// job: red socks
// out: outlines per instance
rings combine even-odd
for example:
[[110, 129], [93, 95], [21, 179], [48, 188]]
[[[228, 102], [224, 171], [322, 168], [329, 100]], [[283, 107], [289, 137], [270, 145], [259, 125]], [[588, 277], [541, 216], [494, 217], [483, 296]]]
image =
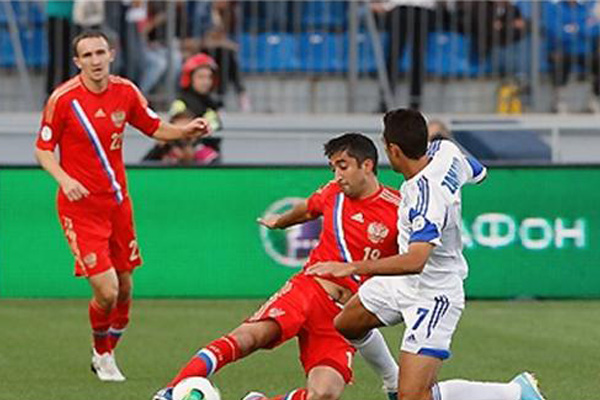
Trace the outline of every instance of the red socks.
[[95, 300], [91, 300], [88, 307], [89, 315], [93, 336], [94, 348], [99, 355], [111, 351], [111, 345], [108, 336], [108, 332], [110, 325], [110, 312], [102, 308]]
[[306, 400], [307, 398], [307, 391], [305, 388], [301, 388], [292, 391], [284, 395], [278, 396], [268, 399], [269, 400]]
[[111, 349], [116, 348], [118, 342], [126, 328], [128, 324], [129, 320], [129, 315], [131, 304], [131, 298], [123, 302], [117, 302], [116, 307], [112, 311], [110, 315], [110, 327], [108, 331], [108, 335]]
[[194, 376], [207, 377], [211, 376], [224, 366], [235, 361], [241, 357], [239, 346], [234, 338], [226, 335], [212, 342], [204, 348], [199, 351], [167, 386], [172, 388], [183, 379]]

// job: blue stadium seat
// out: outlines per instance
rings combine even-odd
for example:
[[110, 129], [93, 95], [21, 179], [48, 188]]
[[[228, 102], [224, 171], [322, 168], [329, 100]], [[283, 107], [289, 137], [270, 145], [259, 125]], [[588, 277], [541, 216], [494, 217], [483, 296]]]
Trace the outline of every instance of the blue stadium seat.
[[[19, 32], [19, 36], [26, 65], [30, 67], [41, 67], [46, 65], [48, 57], [47, 53], [46, 36], [44, 28], [40, 26], [34, 29], [22, 30]], [[13, 67], [17, 64], [14, 50], [7, 26], [0, 26], [0, 67]]]
[[274, 72], [295, 71], [299, 69], [300, 63], [298, 56], [298, 41], [292, 34], [284, 34], [265, 33], [257, 35], [245, 34], [241, 34], [239, 38], [240, 48], [240, 58], [242, 69], [247, 72]]
[[302, 9], [301, 21], [303, 30], [318, 28], [341, 31], [345, 29], [347, 25], [348, 5], [348, 1], [314, 0], [308, 1], [300, 2]]
[[346, 71], [347, 65], [347, 54], [344, 50], [347, 36], [343, 34], [325, 33], [302, 33], [300, 36], [300, 45], [299, 49], [300, 69], [307, 72], [328, 72], [333, 73]]
[[0, 67], [13, 67], [15, 64], [14, 52], [7, 27], [4, 25], [0, 25]]
[[[11, 0], [10, 3], [14, 14], [19, 25], [43, 24], [46, 19], [46, 16], [41, 2], [28, 2]], [[8, 17], [5, 8], [5, 1], [0, 2], [0, 24], [4, 24], [8, 23]]]
[[578, 55], [582, 55], [597, 51], [594, 40], [600, 36], [600, 24], [592, 18], [594, 13], [595, 2], [577, 2], [572, 5], [570, 3], [563, 1], [557, 3], [545, 1], [542, 4], [542, 22], [547, 40], [546, 42], [549, 51], [553, 51], [561, 49], [567, 54]]
[[469, 39], [462, 34], [451, 32], [431, 32], [428, 36], [426, 60], [426, 69], [428, 73], [441, 77], [471, 76], [477, 73], [477, 67], [470, 61], [470, 46]]
[[519, 9], [519, 11], [523, 16], [524, 17], [529, 20], [532, 18], [533, 12], [532, 1], [530, 0], [518, 0], [515, 2], [515, 6]]
[[293, 32], [294, 24], [296, 17], [300, 12], [299, 6], [296, 2], [277, 0], [279, 1], [244, 1], [240, 2], [243, 18], [241, 19], [242, 23], [242, 30], [245, 32], [257, 33], [274, 32], [284, 32], [289, 33]]
[[[0, 24], [6, 24], [8, 21], [8, 16], [6, 13], [5, 6], [4, 2], [0, 2]], [[20, 3], [19, 3], [15, 1], [10, 1], [11, 5], [14, 12], [17, 17], [18, 13], [17, 9], [20, 9]]]
[[[357, 36], [358, 54], [358, 69], [359, 73], [373, 73], [377, 71], [374, 48], [371, 38], [368, 32], [360, 31]], [[379, 36], [381, 44], [381, 48], [383, 52], [385, 61], [385, 52], [389, 50], [388, 48], [389, 34], [380, 31]], [[349, 53], [349, 47], [350, 43], [348, 34], [346, 34], [345, 45], [345, 54]]]
[[47, 19], [44, 8], [41, 2], [32, 2], [27, 4], [26, 8], [27, 10], [27, 20], [31, 23], [37, 24], [37, 25], [45, 23]]
[[46, 33], [43, 27], [39, 27], [22, 32], [21, 38], [25, 60], [27, 65], [31, 67], [41, 67], [47, 65], [48, 57], [47, 50], [48, 48], [46, 40]]
[[[376, 64], [373, 45], [371, 38], [366, 32], [359, 32], [357, 36], [358, 54], [357, 53], [358, 63], [358, 69], [359, 73], [369, 73], [376, 72]], [[349, 46], [349, 39], [347, 39], [346, 42], [347, 43], [346, 48], [350, 47]], [[382, 49], [386, 49], [388, 47], [383, 44]]]

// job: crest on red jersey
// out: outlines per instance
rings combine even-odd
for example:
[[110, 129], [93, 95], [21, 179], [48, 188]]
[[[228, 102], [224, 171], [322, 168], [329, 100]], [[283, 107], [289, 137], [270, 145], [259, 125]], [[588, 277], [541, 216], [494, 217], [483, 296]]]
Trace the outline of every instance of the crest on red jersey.
[[269, 310], [268, 315], [269, 318], [277, 318], [282, 316], [286, 314], [285, 311], [279, 308], [273, 308]]
[[96, 253], [93, 253], [93, 252], [86, 255], [83, 260], [85, 264], [88, 268], [93, 268], [96, 266], [97, 262], [97, 257]]
[[125, 112], [121, 110], [117, 110], [111, 114], [111, 118], [114, 124], [117, 128], [121, 128], [123, 125], [125, 121], [126, 116]]
[[368, 237], [371, 242], [377, 244], [382, 242], [389, 234], [389, 230], [383, 223], [379, 222], [373, 222], [368, 226], [367, 231]]

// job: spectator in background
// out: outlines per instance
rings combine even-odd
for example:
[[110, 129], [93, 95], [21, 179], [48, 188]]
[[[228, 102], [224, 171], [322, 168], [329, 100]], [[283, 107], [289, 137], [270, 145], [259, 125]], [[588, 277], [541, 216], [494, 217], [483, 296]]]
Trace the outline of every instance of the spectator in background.
[[[189, 58], [183, 65], [180, 81], [180, 90], [177, 98], [171, 106], [169, 114], [174, 115], [186, 112], [195, 117], [201, 116], [209, 122], [212, 132], [219, 131], [222, 127], [219, 111], [222, 107], [222, 102], [214, 98], [212, 94], [217, 86], [220, 77], [218, 73], [219, 69], [214, 59], [207, 54], [199, 53]], [[210, 164], [218, 161], [220, 148], [220, 138], [213, 137], [208, 140], [202, 140], [195, 143], [195, 163], [200, 164]]]
[[75, 32], [78, 34], [84, 31], [100, 30], [108, 36], [111, 42], [115, 44], [116, 53], [114, 60], [111, 65], [111, 71], [121, 71], [123, 63], [123, 51], [119, 48], [121, 27], [120, 24], [121, 4], [115, 1], [95, 0], [74, 0], [73, 11], [73, 22], [75, 26]]
[[[147, 19], [143, 24], [142, 32], [144, 39], [144, 53], [143, 57], [145, 66], [140, 79], [140, 88], [146, 95], [152, 92], [167, 72], [169, 63], [176, 69], [174, 75], [176, 78], [179, 74], [179, 68], [181, 64], [182, 58], [179, 40], [177, 40], [173, 43], [167, 43], [167, 34], [166, 30], [167, 16], [167, 1], [149, 1]], [[176, 6], [177, 8], [176, 39], [182, 36], [182, 29], [184, 24], [180, 23], [182, 18], [183, 8], [183, 2], [177, 1]], [[171, 60], [168, 60], [169, 44], [171, 47]], [[168, 85], [175, 85], [175, 82], [167, 82]]]
[[432, 120], [427, 124], [428, 132], [428, 141], [430, 142], [437, 139], [451, 139], [452, 135], [450, 130], [445, 123], [440, 120]]
[[105, 13], [105, 4], [104, 0], [75, 0], [73, 7], [73, 21], [80, 30], [97, 30], [101, 28], [104, 23], [106, 14]]
[[598, 10], [596, 2], [569, 0], [546, 4], [545, 20], [546, 34], [549, 46], [549, 60], [554, 91], [553, 96], [553, 111], [560, 113], [565, 113], [569, 111], [564, 92], [564, 87], [574, 64], [578, 65], [583, 71], [591, 72], [592, 78], [592, 94], [588, 103], [588, 111], [595, 113], [600, 113], [600, 28]]
[[[170, 165], [189, 165], [195, 163], [195, 151], [193, 141], [194, 140], [184, 139], [173, 141], [158, 141], [154, 146], [144, 157], [142, 161], [155, 161]], [[174, 115], [170, 118], [169, 122], [175, 125], [181, 126], [185, 125], [194, 119], [194, 117], [192, 113], [185, 111]]]
[[72, 22], [73, 8], [73, 0], [69, 1], [48, 1], [46, 4], [46, 12], [48, 20], [47, 24], [48, 30], [48, 59], [46, 79], [46, 93], [48, 97], [53, 91], [56, 85], [65, 81], [70, 77], [70, 72], [72, 59], [71, 48], [71, 37], [74, 35]]
[[530, 28], [529, 23], [518, 7], [508, 0], [500, 1], [461, 1], [456, 4], [457, 11], [461, 24], [461, 30], [466, 34], [471, 36], [471, 52], [472, 58], [480, 62], [487, 60], [492, 60], [492, 69], [499, 72], [501, 76], [518, 74], [523, 75], [528, 74], [529, 61], [522, 59], [530, 54], [523, 46], [527, 44], [523, 39], [528, 35]]
[[143, 69], [143, 38], [140, 29], [141, 25], [147, 18], [147, 7], [146, 0], [122, 0], [124, 19], [123, 23], [124, 27], [124, 32], [121, 36], [121, 45], [124, 50], [122, 53], [123, 59], [122, 74], [139, 85]]
[[[420, 109], [422, 101], [422, 94], [425, 75], [425, 62], [427, 38], [428, 33], [436, 29], [436, 0], [389, 0], [372, 2], [371, 8], [374, 13], [383, 15], [385, 28], [390, 36], [390, 47], [386, 57], [387, 72], [392, 92], [394, 94], [398, 72], [398, 63], [407, 47], [411, 48], [411, 61], [409, 77], [410, 86], [409, 93], [409, 107], [416, 110]], [[380, 105], [380, 111], [386, 111], [386, 107], [382, 99]], [[441, 21], [445, 22], [445, 13]]]
[[[234, 33], [237, 21], [237, 12], [238, 8], [236, 2], [217, 0], [210, 3], [199, 1], [194, 2], [194, 17], [191, 21], [192, 25], [190, 31], [194, 37], [200, 37], [199, 50], [212, 56], [219, 67], [220, 72], [220, 78], [217, 83], [216, 94], [220, 100], [224, 100], [230, 84], [232, 85], [237, 97], [239, 109], [244, 112], [249, 112], [251, 108], [250, 100], [244, 85], [238, 55], [239, 45], [230, 38]], [[203, 21], [203, 23], [196, 23], [196, 21]]]

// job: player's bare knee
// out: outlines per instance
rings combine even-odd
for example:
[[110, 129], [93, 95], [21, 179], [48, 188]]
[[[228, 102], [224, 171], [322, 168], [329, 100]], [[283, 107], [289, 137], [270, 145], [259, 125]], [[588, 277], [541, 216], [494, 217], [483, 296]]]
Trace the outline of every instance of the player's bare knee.
[[95, 299], [103, 309], [112, 309], [115, 305], [117, 301], [118, 295], [118, 287], [110, 285], [112, 286], [106, 286], [99, 289], [95, 291]]
[[308, 393], [307, 400], [336, 400], [340, 397], [341, 393], [337, 393], [333, 388], [327, 385], [319, 386], [309, 388]]

